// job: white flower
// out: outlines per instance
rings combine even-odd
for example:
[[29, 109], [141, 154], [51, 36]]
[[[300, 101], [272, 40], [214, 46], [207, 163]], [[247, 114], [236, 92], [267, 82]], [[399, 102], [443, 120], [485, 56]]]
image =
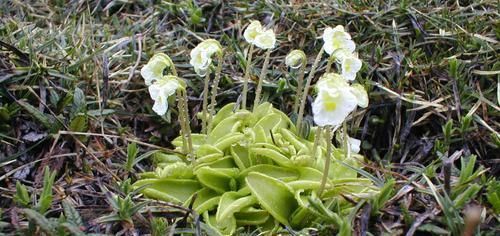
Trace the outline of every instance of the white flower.
[[290, 67], [294, 69], [296, 69], [302, 66], [302, 65], [306, 59], [306, 57], [305, 53], [301, 50], [293, 50], [286, 56], [285, 60], [285, 64]]
[[168, 99], [171, 95], [175, 94], [176, 90], [181, 86], [175, 76], [164, 76], [164, 77], [156, 81], [148, 87], [148, 90], [152, 99], [154, 100], [154, 104], [152, 108], [158, 115], [164, 115], [168, 109]]
[[141, 75], [144, 79], [146, 85], [150, 85], [156, 80], [160, 80], [163, 76], [163, 72], [167, 67], [172, 66], [172, 62], [168, 56], [162, 53], [157, 53], [159, 54], [155, 54], [141, 70]]
[[351, 36], [346, 32], [344, 30], [344, 26], [339, 25], [334, 28], [329, 27], [325, 29], [323, 36], [324, 46], [325, 51], [330, 55], [335, 56], [336, 53], [350, 53], [354, 52], [355, 48], [355, 43], [351, 40]]
[[215, 40], [211, 39], [207, 39], [197, 45], [190, 53], [191, 58], [190, 63], [194, 68], [196, 73], [201, 76], [204, 76], [208, 70], [208, 68], [212, 62], [211, 58], [213, 54], [222, 50], [222, 48], [219, 43]]
[[356, 84], [358, 83], [351, 85], [351, 92], [356, 96], [357, 100], [357, 105], [360, 107], [365, 108], [368, 106], [369, 102], [367, 91], [365, 89], [361, 84]]
[[276, 41], [275, 35], [273, 30], [271, 29], [269, 29], [257, 35], [254, 41], [255, 46], [256, 46], [262, 49], [271, 49], [275, 47]]
[[348, 142], [350, 150], [354, 153], [359, 153], [360, 149], [360, 147], [361, 141], [358, 139], [353, 138], [349, 137], [348, 138]]
[[347, 56], [346, 57], [345, 55], [341, 61], [341, 67], [342, 73], [341, 73], [344, 78], [350, 81], [354, 80], [358, 71], [361, 69], [362, 65], [362, 61], [352, 54]]
[[357, 104], [357, 98], [352, 92], [348, 83], [340, 75], [331, 73], [332, 74], [327, 74], [317, 83], [318, 94], [312, 106], [315, 123], [320, 126], [324, 126], [328, 125], [335, 126], [340, 124], [344, 121], [351, 111], [353, 111]]
[[252, 21], [247, 27], [245, 31], [244, 32], [244, 37], [247, 42], [251, 44], [253, 44], [255, 39], [257, 36], [257, 35], [261, 34], [263, 30], [262, 29], [261, 23], [258, 21]]
[[202, 74], [199, 72], [202, 71], [206, 72], [211, 62], [211, 59], [206, 51], [198, 47], [197, 47], [192, 50], [191, 49], [190, 56], [191, 56], [190, 63], [194, 68], [197, 74], [198, 74], [203, 77], [204, 73]]

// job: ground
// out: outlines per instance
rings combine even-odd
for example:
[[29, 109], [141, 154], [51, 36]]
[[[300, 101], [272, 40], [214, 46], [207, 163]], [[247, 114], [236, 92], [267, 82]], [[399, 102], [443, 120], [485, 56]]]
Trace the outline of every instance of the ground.
[[[500, 65], [498, 61], [500, 29], [497, 1], [256, 1], [154, 1], [142, 0], [36, 1], [8, 0], [0, 2], [0, 205], [2, 212], [0, 230], [7, 234], [50, 234], [54, 228], [61, 227], [68, 232], [146, 234], [161, 228], [159, 224], [179, 220], [175, 232], [191, 232], [198, 227], [181, 221], [190, 210], [155, 201], [142, 206], [140, 197], [131, 198], [141, 213], [116, 216], [116, 209], [109, 197], [112, 193], [125, 197], [128, 193], [126, 180], [135, 181], [141, 172], [152, 169], [152, 162], [146, 158], [131, 167], [127, 163], [128, 143], [137, 142], [140, 154], [159, 149], [169, 151], [172, 147], [171, 141], [180, 132], [175, 106], [164, 119], [155, 114], [140, 69], [155, 52], [167, 53], [173, 60], [179, 73], [188, 83], [190, 114], [200, 112], [203, 83], [189, 64], [189, 53], [203, 38], [218, 39], [225, 48], [223, 75], [217, 101], [221, 105], [236, 101], [241, 91], [248, 45], [243, 39], [243, 28], [253, 19], [276, 29], [279, 44], [272, 54], [263, 97], [285, 113], [292, 112], [295, 81], [287, 72], [283, 57], [293, 49], [304, 49], [311, 65], [322, 44], [321, 33], [326, 26], [344, 25], [357, 44], [357, 52], [364, 63], [358, 81], [369, 90], [370, 105], [365, 109], [358, 109], [349, 123], [350, 135], [363, 140], [361, 153], [366, 157], [364, 170], [385, 183], [395, 182], [388, 191], [387, 197], [358, 208], [353, 223], [356, 235], [440, 234], [499, 235], [500, 190], [499, 175], [499, 77]], [[264, 59], [264, 53], [258, 51], [252, 73], [255, 82]], [[44, 204], [36, 196], [48, 196], [43, 188], [53, 177], [52, 198]], [[152, 219], [151, 209], [163, 209], [164, 222], [155, 218], [153, 226], [148, 222]], [[309, 233], [336, 231], [331, 225], [321, 225]], [[323, 59], [318, 68], [317, 78], [325, 71], [327, 59]], [[201, 129], [197, 119], [192, 119], [191, 126], [194, 131]], [[48, 174], [43, 182], [45, 168], [55, 171], [54, 177]], [[63, 211], [66, 219], [55, 223]], [[306, 120], [312, 122], [309, 105]]]

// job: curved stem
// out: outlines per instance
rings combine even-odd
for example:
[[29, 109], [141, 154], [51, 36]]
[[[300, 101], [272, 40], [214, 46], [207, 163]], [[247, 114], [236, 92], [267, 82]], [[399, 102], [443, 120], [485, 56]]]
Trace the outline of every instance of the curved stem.
[[172, 60], [169, 56], [166, 56], [169, 64], [170, 64], [169, 67], [171, 70], [171, 74], [177, 77], [178, 76], [175, 65]]
[[215, 78], [212, 85], [211, 95], [211, 99], [209, 108], [208, 127], [207, 133], [211, 132], [212, 126], [212, 121], [213, 117], [215, 114], [215, 110], [216, 102], [217, 104], [216, 98], [218, 91], [218, 83], [219, 85], [222, 70], [223, 62], [223, 52], [219, 52], [221, 53], [218, 53], [218, 63], [216, 71]]
[[332, 151], [332, 146], [331, 127], [326, 125], [325, 130], [325, 136], [327, 144], [326, 158], [324, 168], [323, 174], [320, 187], [318, 193], [318, 195], [320, 198], [324, 190], [329, 173], [331, 159]]
[[332, 57], [331, 55], [328, 60], [326, 68], [325, 73], [330, 73], [331, 69], [334, 59], [333, 55]]
[[324, 48], [321, 48], [321, 49], [316, 58], [309, 74], [307, 78], [306, 83], [304, 90], [302, 94], [301, 105], [300, 103], [299, 111], [297, 119], [297, 126], [298, 134], [300, 134], [302, 130], [302, 122], [305, 105], [307, 99], [308, 93], [312, 80], [314, 77], [315, 71], [324, 52]]
[[242, 95], [242, 105], [241, 109], [246, 109], [247, 96], [248, 86], [248, 82], [250, 74], [251, 64], [252, 60], [253, 48], [254, 47], [252, 43], [251, 45], [248, 52], [248, 56], [246, 64], [246, 68], [244, 77], [244, 81]]
[[297, 83], [296, 96], [295, 102], [294, 104], [293, 111], [296, 115], [298, 112], [298, 110], [300, 102], [299, 102], [302, 95], [303, 86], [303, 81], [305, 73], [305, 70], [307, 66], [307, 61], [304, 57], [304, 59], [300, 68], [299, 75], [297, 79]]
[[272, 50], [270, 49], [268, 49], [266, 53], [265, 59], [261, 72], [256, 90], [254, 102], [253, 107], [254, 112], [257, 106], [258, 106], [260, 102], [260, 98], [262, 91], [262, 86], [264, 77], [266, 77], [268, 64], [269, 64], [270, 55]]
[[202, 109], [202, 133], [205, 134], [207, 133], [207, 127], [208, 113], [207, 109], [208, 105], [208, 94], [209, 88], [210, 72], [207, 72], [207, 73], [204, 80], [203, 100]]

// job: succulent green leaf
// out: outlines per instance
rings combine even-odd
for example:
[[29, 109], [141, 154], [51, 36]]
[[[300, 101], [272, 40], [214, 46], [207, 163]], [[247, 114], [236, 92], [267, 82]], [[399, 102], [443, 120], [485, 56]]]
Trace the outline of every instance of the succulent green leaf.
[[136, 189], [141, 187], [146, 186], [141, 192], [148, 196], [153, 197], [151, 198], [167, 201], [171, 201], [179, 203], [183, 203], [193, 195], [197, 191], [202, 187], [199, 182], [195, 180], [185, 179], [143, 179], [136, 181], [133, 185]]
[[241, 133], [233, 133], [228, 135], [227, 135], [224, 137], [219, 139], [214, 145], [217, 148], [221, 150], [224, 150], [234, 144], [238, 142], [244, 138], [244, 135]]
[[244, 147], [240, 145], [233, 145], [230, 147], [230, 151], [232, 156], [233, 157], [235, 162], [239, 169], [245, 169], [250, 166], [251, 166], [252, 163], [250, 158], [249, 155], [248, 148]]
[[283, 128], [282, 128], [279, 130], [282, 135], [284, 139], [291, 143], [295, 148], [297, 150], [304, 150], [308, 152], [309, 152], [309, 148], [307, 146], [304, 142], [305, 141], [301, 141], [299, 137], [297, 137], [294, 133], [287, 129]]
[[292, 168], [281, 167], [273, 165], [265, 164], [259, 164], [261, 165], [256, 165], [249, 168], [241, 172], [239, 176], [239, 179], [243, 180], [249, 173], [254, 172], [260, 173], [286, 182], [296, 180], [299, 178], [299, 172], [296, 170]]
[[261, 104], [256, 107], [253, 113], [258, 120], [259, 118], [259, 120], [265, 116], [271, 113], [273, 113], [272, 106], [272, 104], [268, 102], [266, 102]]
[[235, 192], [226, 192], [221, 196], [216, 215], [216, 220], [217, 224], [221, 224], [222, 222], [229, 221], [233, 218], [235, 213], [246, 207], [248, 207], [256, 203], [257, 203], [257, 199], [253, 195], [246, 196], [242, 196]]
[[234, 114], [234, 109], [235, 103], [229, 103], [220, 109], [214, 117], [212, 121], [212, 125], [215, 127], [223, 120], [229, 117]]
[[270, 215], [266, 210], [258, 209], [251, 207], [250, 207], [237, 212], [235, 212], [234, 215], [236, 219], [237, 225], [259, 225], [264, 223], [269, 219]]
[[261, 125], [256, 125], [253, 127], [254, 135], [254, 142], [257, 143], [266, 143], [268, 142], [267, 135], [265, 132], [265, 131]]
[[289, 225], [289, 219], [295, 208], [297, 208], [298, 204], [290, 187], [287, 186], [284, 182], [257, 172], [250, 172], [246, 178], [246, 182], [253, 196], [257, 198], [260, 205], [270, 213], [276, 220], [285, 225]]
[[[216, 208], [219, 203], [220, 197], [220, 195], [214, 191], [208, 188], [203, 188], [196, 193], [196, 198], [193, 204], [193, 208], [198, 214], [202, 214], [206, 211], [212, 210]], [[187, 201], [185, 202], [189, 202], [191, 201]]]
[[272, 113], [265, 116], [257, 122], [256, 126], [261, 126], [266, 134], [270, 137], [271, 133], [271, 132], [275, 132], [279, 129], [282, 128], [286, 128], [286, 122], [284, 121], [283, 120], [281, 115], [279, 114]]
[[201, 144], [196, 151], [196, 155], [200, 157], [201, 157], [212, 154], [219, 154], [223, 155], [223, 151], [222, 151], [213, 145], [207, 144]]
[[256, 154], [264, 156], [269, 158], [276, 162], [278, 165], [286, 167], [291, 167], [293, 166], [293, 162], [288, 158], [282, 154], [274, 150], [273, 150], [266, 148], [250, 148], [250, 152]]
[[236, 125], [241, 125], [240, 119], [236, 116], [233, 115], [223, 120], [216, 126], [215, 127], [208, 136], [206, 140], [207, 143], [212, 144], [216, 143], [219, 139], [231, 133]]
[[[199, 148], [199, 146], [206, 143], [207, 136], [204, 134], [198, 134], [192, 133], [191, 136], [193, 147], [195, 150]], [[179, 136], [173, 140], [172, 143], [175, 147], [181, 147], [183, 146], [182, 142], [182, 136]]]
[[226, 169], [216, 168], [218, 169], [207, 167], [200, 167], [195, 173], [197, 177], [201, 184], [219, 193], [223, 193], [228, 191], [232, 191], [236, 190], [237, 186], [236, 182], [235, 177], [238, 171], [234, 169]]

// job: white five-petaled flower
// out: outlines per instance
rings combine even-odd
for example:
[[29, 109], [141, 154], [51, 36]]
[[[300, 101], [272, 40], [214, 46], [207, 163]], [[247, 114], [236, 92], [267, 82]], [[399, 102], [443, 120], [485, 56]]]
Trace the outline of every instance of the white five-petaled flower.
[[285, 60], [285, 64], [290, 67], [294, 69], [296, 69], [302, 66], [302, 65], [306, 59], [306, 57], [305, 53], [301, 50], [293, 50], [286, 56]]
[[262, 27], [260, 22], [254, 20], [249, 24], [244, 32], [244, 37], [247, 42], [251, 44], [253, 44], [256, 37], [263, 32]]
[[256, 46], [262, 49], [271, 49], [275, 47], [276, 42], [276, 38], [273, 30], [271, 29], [267, 29], [269, 30], [264, 31], [256, 36], [254, 42], [255, 46]]
[[333, 126], [340, 125], [355, 108], [358, 102], [356, 97], [348, 83], [341, 75], [331, 73], [323, 76], [317, 84], [318, 94], [312, 106], [314, 116], [314, 120], [317, 125], [322, 126], [330, 125]]
[[273, 30], [272, 29], [264, 30], [260, 22], [258, 21], [252, 21], [247, 27], [245, 31], [244, 32], [244, 37], [247, 42], [256, 46], [262, 49], [271, 49], [275, 47], [276, 42], [276, 38]]
[[207, 39], [197, 45], [190, 53], [191, 58], [189, 63], [194, 67], [195, 71], [198, 75], [203, 76], [207, 73], [209, 67], [212, 62], [211, 58], [213, 54], [222, 50], [222, 48], [218, 41], [211, 39]]
[[171, 66], [172, 62], [168, 56], [162, 53], [156, 53], [141, 70], [141, 75], [144, 79], [146, 85], [150, 86], [153, 82], [162, 78], [164, 70], [168, 67]]
[[168, 98], [173, 95], [180, 86], [180, 84], [176, 76], [169, 75], [157, 80], [152, 84], [148, 88], [151, 98], [154, 100], [154, 104], [152, 108], [154, 112], [155, 112], [159, 115], [163, 115], [167, 112], [168, 106]]
[[350, 81], [352, 81], [355, 79], [357, 72], [361, 69], [362, 65], [362, 61], [355, 56], [354, 54], [350, 54], [343, 57], [341, 61], [341, 68], [342, 72], [341, 73], [344, 78]]
[[325, 30], [323, 34], [324, 48], [329, 55], [335, 56], [338, 58], [343, 56], [341, 55], [349, 54], [353, 53], [355, 49], [355, 43], [351, 39], [350, 34], [344, 31], [344, 26], [339, 25], [334, 28], [328, 27]]

